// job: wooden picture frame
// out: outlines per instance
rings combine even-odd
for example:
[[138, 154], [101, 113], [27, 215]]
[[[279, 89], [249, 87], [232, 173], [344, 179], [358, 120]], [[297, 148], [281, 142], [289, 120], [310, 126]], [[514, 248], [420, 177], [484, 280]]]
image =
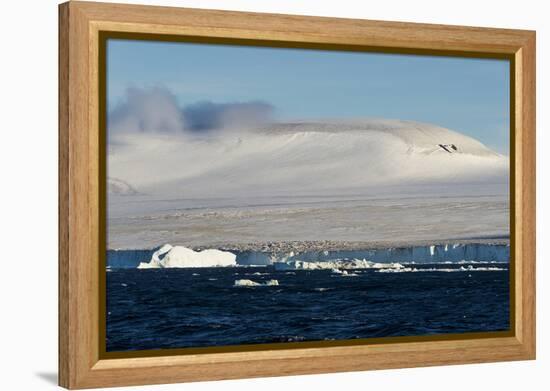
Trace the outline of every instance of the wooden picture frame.
[[[59, 384], [69, 389], [303, 374], [534, 359], [535, 351], [535, 32], [531, 31], [282, 15], [70, 1], [59, 6]], [[104, 225], [100, 216], [105, 202], [101, 194], [105, 186], [100, 180], [105, 164], [105, 147], [100, 141], [100, 129], [105, 126], [104, 116], [100, 115], [102, 87], [99, 62], [102, 36], [106, 32], [113, 34], [153, 34], [156, 38], [192, 37], [194, 41], [230, 40], [270, 46], [331, 48], [346, 50], [481, 57], [508, 58], [511, 64], [511, 127], [512, 133], [511, 172], [512, 184], [511, 227], [512, 329], [510, 333], [491, 335], [480, 334], [463, 338], [384, 338], [361, 344], [309, 345], [284, 346], [279, 349], [258, 347], [246, 350], [195, 351], [188, 354], [116, 357], [105, 358], [101, 351], [102, 319], [100, 301], [105, 299], [101, 288]]]

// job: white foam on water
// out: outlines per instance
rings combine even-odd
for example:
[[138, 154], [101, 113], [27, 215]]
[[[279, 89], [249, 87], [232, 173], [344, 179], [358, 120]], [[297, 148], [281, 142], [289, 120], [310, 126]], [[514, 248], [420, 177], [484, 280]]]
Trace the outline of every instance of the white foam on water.
[[348, 272], [344, 270], [342, 274], [342, 277], [356, 277], [360, 275], [356, 273], [354, 273]]

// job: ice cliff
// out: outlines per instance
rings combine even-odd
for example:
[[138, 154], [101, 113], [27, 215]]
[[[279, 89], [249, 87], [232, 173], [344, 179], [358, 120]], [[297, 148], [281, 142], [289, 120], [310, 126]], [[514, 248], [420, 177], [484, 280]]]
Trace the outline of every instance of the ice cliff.
[[401, 263], [459, 263], [464, 261], [469, 262], [508, 262], [510, 258], [510, 245], [502, 244], [457, 243], [428, 246], [414, 246], [393, 248], [358, 250], [326, 251], [307, 251], [300, 253], [279, 254], [259, 251], [229, 251], [211, 250], [195, 251], [186, 247], [165, 245], [155, 250], [107, 250], [107, 266], [111, 268], [133, 268], [194, 267], [241, 266], [277, 264], [278, 268], [284, 268], [283, 263], [302, 262], [318, 263], [327, 261], [326, 268], [341, 268], [341, 266], [330, 266], [330, 262], [346, 259], [359, 263], [366, 262], [368, 267], [378, 264]]

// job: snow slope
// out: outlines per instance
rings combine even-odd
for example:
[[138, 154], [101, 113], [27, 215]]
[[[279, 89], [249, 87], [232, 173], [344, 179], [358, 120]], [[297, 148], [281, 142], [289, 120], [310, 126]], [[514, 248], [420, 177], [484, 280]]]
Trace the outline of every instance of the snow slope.
[[437, 126], [408, 121], [363, 119], [365, 120], [279, 123], [252, 130], [223, 130], [195, 135], [187, 133], [120, 133], [110, 139], [107, 168], [110, 181], [108, 199], [108, 248], [133, 249], [153, 248], [168, 242], [185, 244], [190, 247], [218, 247], [224, 244], [321, 240], [405, 242], [434, 241], [488, 237], [506, 237], [509, 233], [509, 178], [508, 157], [496, 153], [470, 137]]
[[381, 189], [394, 186], [447, 187], [451, 185], [497, 185], [505, 193], [508, 181], [508, 157], [497, 154], [473, 138], [441, 127], [409, 121], [368, 119], [353, 121], [300, 122], [273, 124], [254, 131], [221, 132], [206, 136], [172, 135], [150, 133], [122, 135], [109, 147], [108, 164], [109, 176], [121, 180], [140, 193], [156, 196], [185, 198], [247, 197], [282, 195], [356, 194], [375, 193]]

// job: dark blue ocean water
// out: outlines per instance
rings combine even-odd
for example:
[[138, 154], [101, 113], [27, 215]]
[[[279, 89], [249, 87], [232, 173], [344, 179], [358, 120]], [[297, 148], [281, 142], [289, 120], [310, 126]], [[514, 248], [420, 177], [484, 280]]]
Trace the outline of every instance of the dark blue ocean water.
[[[498, 265], [505, 270], [493, 271], [468, 271], [446, 272], [441, 271], [382, 273], [371, 269], [355, 271], [359, 275], [351, 277], [335, 274], [328, 270], [308, 271], [276, 271], [271, 267], [177, 269], [114, 269], [107, 273], [107, 351], [118, 351], [303, 341], [349, 339], [394, 336], [412, 336], [453, 333], [509, 330], [509, 276], [508, 265]], [[275, 278], [279, 286], [235, 287], [234, 282], [239, 279], [249, 279], [260, 283]], [[419, 269], [439, 269], [460, 268], [462, 265], [414, 265]], [[496, 266], [475, 264], [475, 267]]]

